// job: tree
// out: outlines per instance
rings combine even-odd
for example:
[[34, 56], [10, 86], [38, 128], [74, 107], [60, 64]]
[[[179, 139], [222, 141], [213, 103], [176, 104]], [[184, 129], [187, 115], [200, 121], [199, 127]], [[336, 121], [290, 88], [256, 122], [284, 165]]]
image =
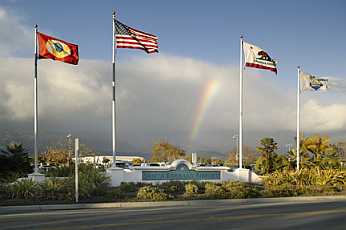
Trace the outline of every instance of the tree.
[[104, 157], [102, 161], [103, 164], [107, 165], [110, 161], [109, 159]]
[[[243, 148], [243, 163], [245, 167], [250, 167], [251, 164], [255, 164], [256, 161], [259, 156], [260, 155], [250, 147], [245, 145]], [[232, 166], [238, 166], [239, 164], [239, 160], [237, 155], [236, 148], [235, 148], [228, 152], [228, 154], [227, 165]]]
[[282, 163], [283, 159], [282, 158], [278, 158], [278, 153], [277, 155], [276, 151], [278, 148], [278, 144], [275, 142], [273, 138], [264, 138], [260, 140], [260, 146], [256, 147], [256, 151], [260, 153], [262, 155], [257, 159], [256, 164], [256, 171], [257, 171], [261, 174], [266, 174], [270, 173], [274, 171], [278, 168], [282, 167]]
[[346, 161], [346, 142], [338, 142], [336, 145], [337, 150], [338, 154], [342, 160]]
[[303, 141], [302, 146], [303, 152], [307, 152], [310, 156], [310, 161], [313, 166], [319, 168], [323, 169], [340, 167], [339, 163], [340, 161], [340, 157], [338, 154], [338, 150], [336, 145], [332, 145], [330, 142], [330, 138], [326, 136], [313, 135], [313, 136], [306, 137]]
[[215, 158], [211, 158], [211, 164], [214, 166], [223, 166], [224, 164], [224, 160]]
[[32, 172], [33, 170], [31, 164], [31, 160], [29, 157], [22, 144], [18, 143], [11, 143], [6, 146], [7, 151], [11, 154], [5, 155], [0, 155], [0, 182], [13, 181], [17, 179], [18, 177], [22, 177]]
[[[310, 168], [314, 165], [311, 162], [310, 157], [308, 153], [308, 152], [301, 148], [300, 149], [300, 167], [303, 168]], [[296, 169], [297, 159], [297, 153], [296, 155], [297, 150], [295, 149], [291, 149], [288, 153], [288, 157], [287, 155], [288, 161], [288, 169]]]
[[64, 148], [50, 147], [47, 150], [47, 151], [40, 155], [40, 160], [50, 165], [60, 166], [61, 165], [67, 165], [70, 160], [71, 160], [69, 157], [69, 151], [66, 149]]
[[184, 150], [177, 147], [165, 141], [161, 141], [153, 145], [152, 150], [151, 162], [158, 162], [162, 161], [167, 162], [173, 161], [180, 158], [183, 158], [186, 154]]
[[143, 161], [139, 158], [134, 158], [132, 161], [132, 165], [135, 166], [140, 166], [142, 162]]
[[198, 157], [198, 160], [197, 161], [199, 162], [203, 165], [211, 165], [212, 164], [212, 160], [211, 157]]
[[[338, 143], [339, 144], [331, 144], [329, 137], [325, 136], [313, 135], [301, 139], [300, 144], [301, 148], [300, 149], [300, 168], [305, 168], [309, 169], [314, 168], [321, 169], [336, 168], [340, 168], [340, 161], [342, 157], [343, 151], [342, 144]], [[292, 149], [289, 153], [288, 156], [290, 160], [290, 168], [296, 168], [296, 149]]]
[[23, 145], [19, 143], [15, 143], [13, 142], [11, 143], [6, 146], [8, 151], [11, 153], [16, 154], [21, 154], [25, 152]]

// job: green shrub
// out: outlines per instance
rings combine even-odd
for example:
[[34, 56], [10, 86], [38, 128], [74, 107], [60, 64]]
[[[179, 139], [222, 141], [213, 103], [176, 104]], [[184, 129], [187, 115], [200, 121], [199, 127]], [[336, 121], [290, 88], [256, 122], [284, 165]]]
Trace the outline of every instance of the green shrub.
[[128, 198], [128, 194], [126, 194], [119, 188], [121, 187], [109, 187], [107, 190], [107, 192], [105, 196], [108, 199], [112, 201], [116, 201], [121, 200], [127, 198]]
[[184, 196], [189, 197], [193, 197], [197, 195], [199, 191], [199, 190], [198, 186], [194, 183], [189, 182], [189, 184], [188, 182], [185, 186], [185, 191]]
[[303, 169], [299, 171], [289, 171], [275, 172], [270, 175], [264, 179], [264, 188], [265, 186], [264, 196], [274, 197], [277, 196], [287, 196], [310, 195], [326, 195], [335, 194], [342, 191], [346, 183], [346, 172], [338, 169], [330, 169], [322, 170], [317, 168], [315, 169]]
[[252, 184], [248, 184], [246, 185], [247, 191], [247, 197], [245, 198], [257, 198], [262, 197], [263, 192], [264, 190], [264, 186], [260, 185]]
[[168, 194], [165, 193], [156, 186], [149, 185], [140, 188], [137, 194], [137, 199], [141, 200], [150, 201], [163, 201], [168, 199], [169, 198]]
[[9, 198], [10, 197], [10, 193], [9, 190], [8, 185], [2, 184], [0, 182], [0, 200], [5, 200]]
[[120, 191], [124, 193], [133, 193], [137, 192], [140, 186], [140, 184], [138, 184], [131, 182], [122, 182], [120, 186], [119, 187]]
[[297, 196], [302, 194], [302, 190], [297, 187], [285, 185], [281, 185], [279, 186], [267, 186], [263, 192], [263, 195], [266, 197], [286, 197]]
[[256, 198], [261, 196], [261, 192], [263, 189], [263, 187], [257, 185], [244, 183], [245, 182], [233, 181], [227, 181], [222, 183], [222, 186], [226, 192], [226, 198], [233, 199], [235, 199]]
[[74, 175], [74, 166], [57, 166], [59, 167], [49, 168], [46, 174], [47, 177], [69, 177]]
[[184, 182], [176, 181], [169, 181], [171, 182], [166, 182], [159, 185], [159, 188], [163, 190], [165, 193], [170, 195], [171, 196], [176, 197], [176, 196], [184, 194], [185, 190], [185, 184]]
[[[94, 196], [101, 196], [106, 194], [109, 187], [109, 177], [106, 176], [105, 172], [101, 171], [98, 169], [89, 164], [81, 164], [81, 167], [79, 171], [79, 195], [80, 199], [88, 199]], [[74, 177], [69, 177], [65, 182], [67, 187], [72, 188], [72, 191], [74, 195], [74, 191], [75, 177], [73, 176]]]
[[50, 178], [51, 179], [46, 179], [44, 183], [40, 184], [40, 192], [41, 190], [40, 198], [46, 200], [73, 200], [74, 196], [74, 186], [68, 179], [64, 179]]
[[318, 170], [320, 169], [305, 169], [298, 171], [289, 171], [275, 172], [270, 175], [264, 179], [265, 186], [291, 185], [294, 186], [342, 186], [346, 185], [346, 172], [336, 169]]
[[32, 199], [36, 197], [40, 192], [40, 188], [39, 184], [31, 180], [27, 179], [22, 179], [24, 180], [17, 181], [11, 184], [10, 183], [8, 187], [9, 191], [11, 200], [12, 199]]
[[223, 188], [221, 184], [217, 183], [216, 183], [209, 182], [205, 184], [205, 193], [206, 197], [211, 198], [217, 199], [221, 199], [226, 198], [226, 192], [224, 188]]
[[233, 181], [222, 182], [222, 186], [225, 191], [227, 199], [228, 198], [233, 199], [248, 198], [247, 189], [244, 184], [244, 183]]

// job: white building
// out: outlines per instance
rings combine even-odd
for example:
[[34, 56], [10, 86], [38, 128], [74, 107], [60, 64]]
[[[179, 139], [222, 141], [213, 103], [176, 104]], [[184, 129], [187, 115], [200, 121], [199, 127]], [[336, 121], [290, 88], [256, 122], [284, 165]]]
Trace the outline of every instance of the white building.
[[[109, 165], [113, 164], [113, 156], [105, 155], [102, 155], [98, 156], [88, 156], [80, 157], [80, 163], [87, 163], [96, 164]], [[116, 156], [116, 161], [132, 162], [134, 159], [138, 159], [142, 161], [143, 163], [144, 159], [145, 158], [138, 156]], [[75, 158], [72, 158], [73, 161], [75, 161]]]

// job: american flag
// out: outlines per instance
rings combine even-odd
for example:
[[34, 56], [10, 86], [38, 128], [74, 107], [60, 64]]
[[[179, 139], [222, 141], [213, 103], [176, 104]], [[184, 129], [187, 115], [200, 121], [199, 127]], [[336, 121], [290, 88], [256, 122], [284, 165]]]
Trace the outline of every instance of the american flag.
[[148, 53], [151, 53], [158, 52], [158, 37], [154, 35], [143, 32], [132, 28], [127, 26], [116, 20], [115, 21], [115, 27], [116, 47], [119, 48], [123, 48], [140, 49], [144, 50]]

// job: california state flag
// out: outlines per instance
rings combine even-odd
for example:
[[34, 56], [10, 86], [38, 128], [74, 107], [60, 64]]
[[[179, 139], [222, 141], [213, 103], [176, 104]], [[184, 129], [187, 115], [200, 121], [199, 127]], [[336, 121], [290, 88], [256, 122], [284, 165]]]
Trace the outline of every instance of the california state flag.
[[37, 33], [39, 48], [39, 54], [38, 58], [41, 59], [51, 59], [64, 62], [67, 63], [77, 65], [79, 60], [78, 49], [78, 45], [73, 44], [38, 32]]
[[250, 67], [268, 70], [272, 71], [276, 73], [277, 73], [276, 61], [271, 58], [266, 51], [252, 44], [245, 42], [243, 42], [243, 47], [245, 59], [245, 66]]

